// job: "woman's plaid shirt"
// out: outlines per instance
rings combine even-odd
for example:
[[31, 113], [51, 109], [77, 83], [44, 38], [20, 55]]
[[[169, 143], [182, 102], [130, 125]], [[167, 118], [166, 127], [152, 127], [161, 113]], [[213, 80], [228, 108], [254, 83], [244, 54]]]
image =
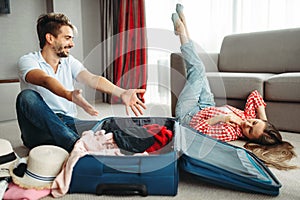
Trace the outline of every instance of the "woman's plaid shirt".
[[209, 107], [204, 109], [200, 111], [194, 115], [190, 122], [190, 126], [195, 129], [201, 132], [219, 140], [226, 141], [232, 141], [237, 139], [243, 137], [242, 130], [240, 126], [233, 126], [223, 122], [218, 123], [214, 125], [208, 125], [207, 120], [215, 116], [222, 114], [228, 114], [232, 112], [238, 116], [243, 120], [256, 118], [256, 109], [260, 106], [267, 106], [263, 99], [256, 89], [248, 96], [244, 111], [234, 107], [227, 105], [220, 107]]

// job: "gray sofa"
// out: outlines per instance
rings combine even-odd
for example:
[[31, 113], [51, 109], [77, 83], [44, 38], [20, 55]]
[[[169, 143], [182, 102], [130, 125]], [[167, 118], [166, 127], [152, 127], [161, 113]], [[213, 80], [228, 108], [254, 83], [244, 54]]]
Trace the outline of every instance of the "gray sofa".
[[[229, 35], [225, 37], [222, 43], [220, 53], [216, 54], [207, 54], [198, 47], [199, 51], [199, 55], [202, 59], [206, 67], [207, 74], [217, 105], [224, 104], [229, 104], [243, 109], [247, 97], [251, 91], [258, 90], [264, 98], [267, 104], [266, 108], [268, 119], [282, 131], [300, 132], [300, 120], [299, 122], [300, 111], [300, 28], [289, 29]], [[179, 94], [185, 82], [185, 71], [183, 59], [180, 53], [171, 53], [171, 79], [172, 101], [172, 113], [174, 117], [175, 105]]]

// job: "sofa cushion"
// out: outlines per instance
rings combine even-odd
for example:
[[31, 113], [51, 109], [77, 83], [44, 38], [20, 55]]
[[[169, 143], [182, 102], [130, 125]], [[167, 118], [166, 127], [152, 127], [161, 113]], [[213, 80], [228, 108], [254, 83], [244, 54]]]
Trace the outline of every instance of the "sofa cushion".
[[273, 101], [294, 102], [300, 102], [300, 88], [299, 90], [300, 82], [300, 73], [285, 73], [281, 74], [275, 75], [266, 80], [265, 85], [265, 99], [268, 100]]
[[219, 58], [219, 71], [228, 72], [245, 72], [270, 73], [299, 72], [300, 66], [300, 61], [299, 57], [300, 53], [300, 41], [299, 37], [300, 33], [300, 28], [296, 28], [292, 29], [286, 29], [252, 33], [245, 33], [226, 36], [223, 40]]
[[254, 90], [258, 90], [262, 96], [263, 95], [264, 89], [264, 81], [275, 74], [264, 73], [266, 74], [260, 73], [240, 73], [218, 72], [208, 72], [207, 75], [210, 85], [211, 89], [214, 94], [215, 98], [221, 98], [242, 99], [246, 99], [250, 93]]
[[276, 102], [266, 101], [267, 105], [266, 109], [266, 113], [268, 117], [268, 120], [273, 124], [280, 130], [290, 131], [299, 132], [300, 128], [299, 118], [300, 114], [300, 104], [298, 103], [284, 102]]

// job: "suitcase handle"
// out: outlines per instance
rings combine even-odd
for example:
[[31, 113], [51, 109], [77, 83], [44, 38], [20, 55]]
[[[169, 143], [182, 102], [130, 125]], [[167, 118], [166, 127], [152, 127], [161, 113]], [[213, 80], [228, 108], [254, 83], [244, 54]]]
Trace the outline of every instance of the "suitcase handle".
[[133, 194], [139, 194], [142, 196], [147, 196], [148, 194], [148, 192], [146, 186], [142, 184], [99, 184], [96, 189], [96, 193], [97, 195], [108, 194], [128, 195]]

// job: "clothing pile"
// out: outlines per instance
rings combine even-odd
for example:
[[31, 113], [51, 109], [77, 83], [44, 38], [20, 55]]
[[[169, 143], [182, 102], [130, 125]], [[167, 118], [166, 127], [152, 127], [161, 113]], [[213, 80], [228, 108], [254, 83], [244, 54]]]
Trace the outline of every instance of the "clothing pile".
[[148, 124], [150, 125], [145, 125], [141, 127], [131, 127], [123, 129], [113, 131], [114, 137], [118, 147], [120, 148], [122, 153], [126, 154], [148, 152], [154, 152], [162, 148], [172, 140], [173, 135], [172, 131], [168, 130], [165, 126], [161, 126], [157, 124]]

